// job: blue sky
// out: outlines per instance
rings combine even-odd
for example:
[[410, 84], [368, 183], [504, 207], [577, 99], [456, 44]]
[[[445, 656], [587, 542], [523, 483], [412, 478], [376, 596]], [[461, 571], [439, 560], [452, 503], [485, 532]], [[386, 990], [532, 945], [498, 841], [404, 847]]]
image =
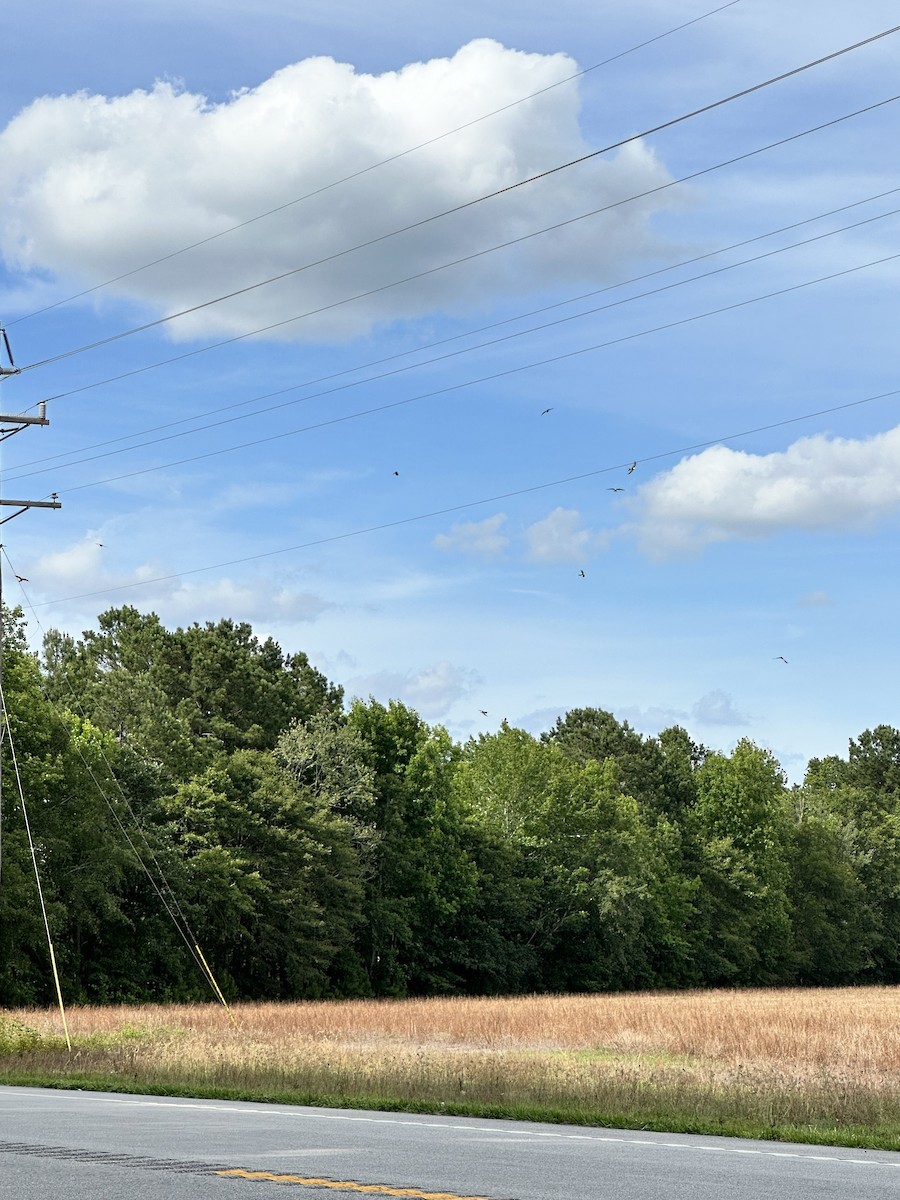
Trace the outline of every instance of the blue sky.
[[[230, 616], [308, 656], [351, 695], [402, 699], [461, 739], [507, 720], [537, 733], [574, 706], [601, 706], [648, 734], [677, 722], [718, 750], [746, 736], [771, 749], [794, 780], [811, 756], [842, 752], [865, 727], [897, 723], [900, 436], [897, 317], [900, 112], [897, 34], [643, 139], [634, 135], [891, 27], [895, 5], [805, 4], [742, 0], [706, 17], [714, 2], [433, 5], [160, 0], [143, 8], [90, 0], [70, 10], [41, 0], [7, 19], [0, 100], [0, 310], [21, 375], [2, 382], [3, 412], [28, 412], [45, 399], [50, 422], [3, 443], [3, 496], [62, 500], [60, 511], [32, 510], [4, 528], [5, 598], [25, 607], [35, 645], [46, 627], [81, 632], [114, 603], [157, 612], [169, 626]], [[619, 148], [487, 200], [479, 198], [618, 142]]]

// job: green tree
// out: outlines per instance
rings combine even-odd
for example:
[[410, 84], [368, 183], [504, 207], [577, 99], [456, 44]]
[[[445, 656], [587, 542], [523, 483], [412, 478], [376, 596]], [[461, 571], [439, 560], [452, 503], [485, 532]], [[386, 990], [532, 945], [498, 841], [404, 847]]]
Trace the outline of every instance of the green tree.
[[702, 980], [709, 984], [778, 984], [792, 979], [792, 936], [789, 894], [789, 827], [784, 776], [773, 755], [743, 738], [730, 757], [712, 753], [697, 773], [698, 798], [692, 826], [698, 854], [695, 931]]
[[360, 949], [375, 994], [396, 995], [460, 990], [473, 966], [472, 943], [462, 927], [478, 898], [478, 869], [472, 857], [472, 838], [452, 783], [459, 751], [442, 727], [431, 729], [414, 711], [396, 700], [385, 706], [372, 699], [353, 702], [347, 722], [363, 741], [365, 761], [373, 777], [372, 823], [375, 833], [365, 900], [366, 922], [361, 932]]
[[590, 761], [602, 763], [609, 759], [614, 759], [621, 791], [634, 797], [644, 809], [675, 817], [695, 801], [696, 793], [693, 774], [706, 755], [706, 749], [693, 743], [685, 731], [677, 727], [664, 731], [659, 738], [647, 738], [632, 729], [627, 721], [618, 721], [612, 713], [597, 708], [577, 708], [557, 719], [553, 728], [542, 736], [543, 741], [555, 744], [570, 758], [582, 765]]
[[239, 751], [178, 788], [161, 802], [166, 833], [178, 856], [173, 883], [191, 925], [224, 990], [245, 998], [287, 999], [333, 994], [332, 970], [351, 943], [360, 914], [361, 890], [358, 865], [347, 824], [323, 807], [308, 791], [299, 787], [268, 751]]
[[294, 721], [308, 719], [320, 709], [339, 710], [342, 692], [310, 665], [305, 654], [285, 655], [271, 637], [260, 643], [247, 624], [224, 620], [167, 631], [155, 614], [143, 615], [130, 606], [106, 611], [98, 619], [98, 629], [86, 631], [79, 642], [51, 630], [44, 642], [44, 663], [50, 695], [86, 715], [157, 768], [163, 786], [182, 781], [211, 764], [218, 755], [241, 749], [273, 749], [280, 734]]
[[138, 866], [118, 827], [123, 807], [111, 774], [118, 754], [114, 740], [86, 721], [54, 706], [45, 696], [38, 661], [25, 649], [24, 632], [14, 617], [6, 622], [3, 687], [9, 730], [3, 741], [3, 816], [2, 883], [0, 890], [0, 1003], [44, 1003], [54, 996], [49, 958], [26, 823], [30, 826], [42, 889], [62, 980], [69, 1000], [116, 992], [115, 969], [108, 960], [120, 931], [128, 924], [125, 895]]
[[878, 920], [861, 878], [867, 862], [856, 827], [829, 806], [829, 798], [808, 784], [794, 789], [791, 798], [792, 834], [789, 863], [790, 875], [788, 889], [793, 931], [793, 948], [798, 983], [826, 986], [848, 985], [864, 977], [874, 964], [873, 952], [877, 942]]
[[680, 927], [689, 909], [689, 893], [671, 867], [678, 836], [674, 827], [654, 817], [646, 820], [636, 799], [624, 793], [614, 757], [575, 759], [553, 740], [539, 742], [526, 733], [504, 725], [497, 734], [483, 736], [467, 745], [458, 784], [494, 835], [505, 838], [520, 856], [520, 888], [528, 909], [527, 945], [537, 954], [538, 985], [558, 989], [597, 989], [655, 984], [671, 975], [671, 967], [661, 965], [679, 951]]
[[900, 731], [883, 724], [851, 740], [847, 760], [834, 756], [821, 760], [813, 759], [807, 769], [804, 791], [845, 830], [851, 830], [855, 852], [855, 872], [865, 895], [874, 930], [871, 940], [862, 942], [870, 952], [870, 959], [862, 977], [870, 981], [900, 983]]

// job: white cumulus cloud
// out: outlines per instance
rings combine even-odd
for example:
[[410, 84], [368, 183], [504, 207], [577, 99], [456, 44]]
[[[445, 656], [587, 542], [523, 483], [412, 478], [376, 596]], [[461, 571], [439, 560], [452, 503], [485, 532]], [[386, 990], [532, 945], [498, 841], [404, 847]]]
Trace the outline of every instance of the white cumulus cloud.
[[837, 531], [870, 527], [880, 519], [900, 511], [900, 426], [886, 432], [857, 440], [819, 435], [801, 439], [782, 452], [760, 455], [717, 446], [686, 459], [642, 487], [636, 498], [637, 521], [631, 527], [645, 551], [655, 558], [696, 552], [710, 544], [741, 539], [762, 539], [788, 530]]
[[479, 522], [466, 522], [453, 525], [448, 533], [437, 535], [434, 540], [435, 547], [448, 552], [458, 552], [488, 557], [499, 555], [508, 546], [509, 538], [500, 530], [506, 519], [506, 514], [498, 514]]
[[424, 718], [431, 720], [444, 716], [454, 702], [472, 693], [482, 682], [481, 676], [474, 670], [455, 666], [446, 661], [405, 673], [383, 672], [351, 679], [346, 690], [350, 695], [371, 696], [384, 703], [391, 699], [398, 699], [414, 708]]
[[[10, 267], [43, 280], [49, 272], [65, 285], [91, 287], [283, 205], [284, 211], [118, 281], [111, 290], [167, 315], [325, 258], [331, 261], [182, 318], [168, 327], [173, 337], [247, 332], [331, 305], [665, 183], [669, 177], [650, 149], [638, 143], [438, 221], [429, 218], [589, 151], [578, 128], [578, 82], [557, 84], [578, 69], [566, 54], [525, 53], [479, 38], [450, 56], [371, 76], [324, 56], [287, 65], [258, 86], [236, 92], [222, 104], [164, 82], [120, 97], [81, 93], [37, 99], [0, 131], [0, 252]], [[482, 307], [501, 296], [563, 283], [604, 280], [639, 256], [659, 250], [647, 220], [667, 199], [637, 201], [521, 245], [283, 326], [276, 336], [337, 339], [364, 333], [376, 322]], [[420, 228], [344, 256], [343, 250], [424, 220]], [[550, 87], [524, 104], [515, 101]], [[512, 105], [486, 121], [477, 118]]]
[[607, 536], [593, 531], [583, 526], [581, 514], [576, 510], [557, 507], [546, 517], [527, 528], [525, 534], [529, 556], [533, 561], [547, 563], [568, 563], [581, 561], [594, 550], [606, 544]]
[[[273, 587], [265, 580], [242, 581], [226, 577], [207, 580], [181, 578], [159, 561], [146, 560], [135, 567], [120, 569], [109, 557], [112, 547], [102, 544], [92, 534], [58, 551], [44, 554], [28, 565], [28, 578], [35, 593], [80, 597], [99, 608], [131, 604], [144, 611], [156, 611], [164, 621], [216, 620], [225, 616], [259, 625], [276, 619], [310, 623], [334, 606], [316, 593], [284, 586]], [[40, 602], [55, 607], [66, 602], [60, 599]]]
[[733, 699], [729, 694], [719, 688], [706, 694], [697, 701], [692, 707], [691, 715], [698, 722], [705, 725], [741, 726], [748, 724], [748, 718], [735, 707]]

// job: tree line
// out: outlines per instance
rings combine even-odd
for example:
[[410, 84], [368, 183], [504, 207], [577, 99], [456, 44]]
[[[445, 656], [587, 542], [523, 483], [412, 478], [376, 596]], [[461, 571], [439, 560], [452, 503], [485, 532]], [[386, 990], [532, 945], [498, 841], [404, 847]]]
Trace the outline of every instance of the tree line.
[[352, 700], [307, 661], [229, 620], [168, 631], [156, 616], [125, 607], [107, 610], [81, 638], [50, 630], [40, 655], [28, 651], [20, 612], [6, 614], [3, 684], [9, 730], [3, 741], [0, 861], [0, 1006], [49, 1003], [54, 993], [28, 835], [30, 829], [64, 996], [70, 1003], [211, 998], [193, 947], [198, 945], [227, 997], [248, 999], [473, 994], [900, 981], [900, 730], [882, 725], [850, 741], [848, 755], [810, 761], [803, 785], [789, 787], [774, 756], [745, 739], [727, 756], [699, 745], [679, 726], [647, 738], [599, 707], [571, 710], [540, 738], [508, 725], [460, 744], [400, 701]]

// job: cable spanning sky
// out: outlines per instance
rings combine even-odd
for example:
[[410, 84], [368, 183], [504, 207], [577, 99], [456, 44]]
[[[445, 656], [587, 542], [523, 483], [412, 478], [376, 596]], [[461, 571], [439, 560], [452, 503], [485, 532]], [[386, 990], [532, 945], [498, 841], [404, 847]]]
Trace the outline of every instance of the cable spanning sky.
[[157, 612], [169, 626], [232, 617], [308, 656], [350, 695], [400, 698], [462, 740], [507, 720], [538, 734], [569, 708], [597, 705], [649, 734], [676, 722], [709, 747], [727, 750], [742, 736], [769, 747], [795, 781], [811, 756], [845, 752], [848, 739], [878, 723], [900, 724], [896, 700], [900, 403], [896, 326], [900, 252], [900, 33], [892, 33], [783, 79], [776, 78], [892, 28], [894, 5], [798, 4], [769, 0], [546, 6], [360, 6], [162, 0], [141, 13], [103, 0], [64, 14], [40, 0], [7, 28], [0, 102], [0, 314], [20, 373], [0, 384], [2, 411], [27, 412], [46, 400], [50, 422], [3, 443], [3, 495], [62, 500], [61, 511], [34, 510], [5, 526], [6, 599], [25, 608], [33, 645], [50, 626], [80, 633], [113, 604]]

